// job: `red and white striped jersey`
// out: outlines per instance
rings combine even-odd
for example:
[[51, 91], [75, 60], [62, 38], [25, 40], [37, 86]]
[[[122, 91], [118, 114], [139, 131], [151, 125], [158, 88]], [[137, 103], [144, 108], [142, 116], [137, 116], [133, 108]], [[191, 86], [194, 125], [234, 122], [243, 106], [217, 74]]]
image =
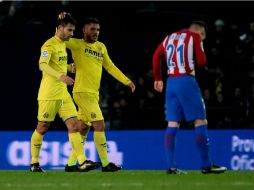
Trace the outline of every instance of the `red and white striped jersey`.
[[166, 60], [168, 68], [168, 76], [174, 77], [189, 74], [194, 70], [195, 63], [201, 66], [205, 65], [206, 61], [206, 56], [203, 48], [203, 44], [200, 35], [191, 31], [187, 29], [183, 29], [185, 30], [178, 31], [168, 35], [158, 47], [155, 52], [153, 56], [153, 71], [155, 80], [162, 80], [161, 71], [161, 64], [163, 55]]

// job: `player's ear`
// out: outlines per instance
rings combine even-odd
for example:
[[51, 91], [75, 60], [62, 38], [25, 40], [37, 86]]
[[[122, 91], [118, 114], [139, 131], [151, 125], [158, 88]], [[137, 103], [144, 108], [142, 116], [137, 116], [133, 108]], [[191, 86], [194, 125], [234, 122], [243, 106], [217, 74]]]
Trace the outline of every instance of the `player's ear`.
[[58, 28], [59, 31], [63, 31], [64, 27], [63, 25], [59, 25]]
[[202, 31], [201, 29], [201, 33], [200, 31], [202, 42], [206, 37], [206, 32], [204, 28]]
[[88, 27], [88, 25], [85, 25], [83, 28], [83, 32], [85, 33], [87, 31]]

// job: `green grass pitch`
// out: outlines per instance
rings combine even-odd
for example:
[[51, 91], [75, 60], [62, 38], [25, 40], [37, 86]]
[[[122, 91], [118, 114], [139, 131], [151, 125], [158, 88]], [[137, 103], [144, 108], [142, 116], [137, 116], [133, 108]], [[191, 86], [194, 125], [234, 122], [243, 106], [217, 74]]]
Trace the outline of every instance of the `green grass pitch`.
[[56, 190], [60, 189], [67, 190], [65, 189], [74, 190], [105, 190], [103, 189], [112, 190], [200, 190], [254, 190], [254, 171], [228, 171], [222, 174], [203, 174], [199, 171], [187, 171], [188, 175], [167, 175], [165, 171], [157, 170], [125, 170], [113, 173], [103, 173], [99, 170], [82, 173], [65, 173], [64, 171], [56, 170], [49, 170], [45, 173], [32, 173], [28, 171], [18, 170], [0, 170], [0, 190]]

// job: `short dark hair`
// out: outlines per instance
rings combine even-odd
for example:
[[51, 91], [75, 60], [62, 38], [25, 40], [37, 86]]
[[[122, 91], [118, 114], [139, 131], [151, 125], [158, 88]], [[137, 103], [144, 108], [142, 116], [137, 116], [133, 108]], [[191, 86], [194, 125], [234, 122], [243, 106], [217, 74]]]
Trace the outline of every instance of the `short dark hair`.
[[56, 25], [58, 27], [60, 25], [66, 26], [66, 25], [70, 23], [71, 24], [75, 26], [76, 24], [76, 20], [70, 15], [72, 14], [66, 14], [64, 18], [63, 19], [59, 19], [58, 17]]
[[100, 24], [99, 20], [97, 18], [93, 17], [88, 17], [90, 18], [86, 18], [83, 25], [84, 26], [87, 24], [93, 23], [94, 24]]
[[190, 24], [193, 25], [198, 25], [202, 27], [204, 27], [205, 31], [206, 30], [207, 32], [208, 28], [205, 22], [203, 21], [194, 21]]

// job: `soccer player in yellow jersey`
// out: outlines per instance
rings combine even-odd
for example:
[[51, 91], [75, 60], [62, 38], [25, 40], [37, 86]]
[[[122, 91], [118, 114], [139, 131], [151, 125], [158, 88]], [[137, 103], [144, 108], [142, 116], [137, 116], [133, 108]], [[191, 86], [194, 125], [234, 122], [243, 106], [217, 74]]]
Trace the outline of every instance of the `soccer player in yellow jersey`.
[[30, 171], [35, 172], [44, 172], [44, 171], [39, 164], [39, 156], [44, 134], [48, 131], [49, 125], [54, 119], [57, 113], [63, 120], [68, 128], [69, 140], [76, 155], [80, 167], [75, 166], [77, 171], [87, 171], [97, 167], [97, 163], [87, 160], [84, 153], [83, 141], [79, 131], [79, 125], [80, 123], [77, 118], [77, 113], [75, 105], [70, 95], [67, 90], [67, 85], [73, 85], [74, 81], [71, 77], [67, 76], [67, 56], [66, 47], [64, 42], [69, 40], [73, 35], [75, 28], [75, 21], [69, 14], [63, 19], [57, 21], [57, 30], [55, 36], [49, 39], [43, 44], [39, 61], [39, 67], [43, 74], [38, 95], [38, 122], [37, 127], [31, 138], [31, 166]]
[[[78, 39], [72, 38], [66, 43], [66, 47], [71, 50], [76, 69], [76, 74], [73, 92], [73, 96], [74, 100], [78, 106], [78, 118], [84, 122], [81, 128], [81, 135], [85, 141], [88, 132], [91, 126], [94, 128], [94, 140], [102, 165], [102, 172], [112, 172], [120, 170], [121, 168], [108, 160], [106, 139], [104, 130], [105, 126], [104, 119], [99, 104], [99, 91], [102, 72], [102, 67], [104, 67], [109, 74], [125, 85], [130, 87], [133, 93], [135, 90], [135, 84], [128, 78], [114, 65], [109, 56], [105, 45], [101, 42], [97, 41], [99, 36], [100, 28], [99, 21], [95, 18], [88, 18], [85, 23], [83, 29], [84, 36], [83, 39]], [[75, 165], [77, 157], [74, 150], [72, 151], [65, 169], [67, 172]]]

